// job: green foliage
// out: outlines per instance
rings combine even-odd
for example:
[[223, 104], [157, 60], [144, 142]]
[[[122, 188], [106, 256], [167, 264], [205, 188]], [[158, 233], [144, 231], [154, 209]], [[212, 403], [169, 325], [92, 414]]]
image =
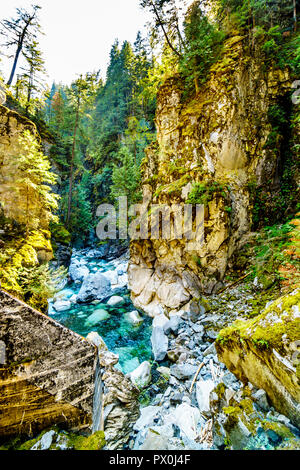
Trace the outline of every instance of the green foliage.
[[[222, 197], [226, 200], [228, 200], [228, 191], [230, 191], [230, 188], [217, 182], [214, 181], [210, 183], [195, 183], [191, 191], [187, 200], [187, 204], [202, 204], [206, 206], [210, 201], [212, 201], [215, 196], [218, 195]], [[231, 207], [227, 206], [225, 208], [226, 212], [231, 212]]]
[[260, 233], [256, 241], [254, 248], [254, 257], [251, 268], [252, 269], [253, 277], [257, 277], [260, 283], [262, 283], [264, 288], [268, 288], [277, 283], [283, 278], [278, 270], [279, 267], [287, 262], [296, 264], [300, 261], [290, 259], [287, 255], [285, 251], [289, 246], [290, 242], [291, 233], [294, 227], [288, 223], [281, 225], [276, 225], [269, 227], [265, 227]]
[[57, 292], [56, 281], [67, 275], [67, 270], [63, 268], [60, 268], [55, 271], [50, 270], [48, 264], [41, 264], [43, 265], [30, 267], [21, 267], [18, 272], [18, 283], [22, 290], [22, 295], [25, 301], [35, 308], [44, 312], [47, 312], [48, 308], [48, 304], [47, 299], [51, 298]]
[[24, 210], [26, 229], [36, 228], [39, 224], [39, 218], [42, 211], [46, 220], [55, 219], [52, 212], [57, 208], [58, 196], [52, 192], [51, 186], [56, 182], [56, 177], [51, 171], [51, 166], [47, 156], [41, 152], [37, 141], [30, 131], [26, 130], [19, 140], [20, 144], [22, 150], [15, 160], [17, 170], [16, 174], [14, 190], [20, 195], [19, 203]]

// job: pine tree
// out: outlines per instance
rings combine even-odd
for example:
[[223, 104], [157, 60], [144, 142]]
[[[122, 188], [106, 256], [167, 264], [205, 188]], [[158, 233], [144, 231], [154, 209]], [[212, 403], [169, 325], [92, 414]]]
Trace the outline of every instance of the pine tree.
[[129, 205], [136, 203], [139, 199], [140, 195], [138, 191], [139, 189], [140, 179], [139, 170], [134, 160], [134, 157], [127, 147], [123, 146], [118, 154], [119, 163], [113, 167], [112, 179], [111, 194], [112, 200], [116, 199], [121, 196], [127, 196]]
[[[21, 78], [26, 89], [26, 99], [25, 106], [27, 115], [30, 109], [32, 114], [38, 102], [38, 100], [42, 90], [45, 90], [45, 83], [43, 79], [46, 73], [46, 70], [44, 64], [44, 60], [41, 52], [36, 41], [34, 41], [27, 45], [24, 52], [24, 56], [26, 60], [27, 66], [22, 68], [23, 72], [24, 72]], [[35, 97], [36, 103], [32, 102]]]
[[75, 157], [77, 142], [77, 136], [82, 119], [84, 116], [85, 112], [89, 106], [94, 101], [98, 83], [98, 73], [89, 74], [89, 72], [85, 77], [81, 76], [73, 83], [68, 91], [68, 98], [74, 120], [71, 157], [70, 168], [69, 181], [68, 204], [66, 219], [66, 224], [69, 228], [72, 206], [72, 196], [74, 172]]
[[41, 31], [38, 17], [38, 13], [41, 7], [37, 5], [33, 5], [31, 11], [27, 11], [24, 9], [17, 8], [16, 13], [16, 17], [9, 20], [5, 19], [0, 23], [1, 27], [0, 34], [6, 38], [6, 40], [3, 46], [9, 48], [14, 48], [15, 50], [13, 57], [14, 59], [10, 75], [6, 85], [10, 86], [12, 84], [21, 52], [24, 53], [24, 48], [28, 47], [32, 42], [36, 40], [37, 36]]

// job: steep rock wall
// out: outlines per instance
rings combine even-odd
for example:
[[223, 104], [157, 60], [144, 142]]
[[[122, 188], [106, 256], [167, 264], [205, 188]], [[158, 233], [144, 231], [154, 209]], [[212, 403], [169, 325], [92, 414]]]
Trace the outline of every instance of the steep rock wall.
[[[19, 281], [19, 273], [24, 268], [34, 268], [45, 262], [50, 261], [53, 257], [53, 253], [49, 228], [49, 217], [40, 203], [38, 191], [31, 191], [29, 199], [24, 192], [24, 175], [18, 163], [18, 157], [24, 153], [20, 140], [25, 131], [29, 131], [39, 142], [40, 138], [35, 124], [23, 116], [3, 106], [0, 106], [0, 281], [4, 289], [31, 303], [35, 308], [47, 310], [47, 300], [38, 295], [33, 298], [25, 298], [24, 293]], [[26, 211], [30, 214], [30, 230], [26, 230], [25, 226], [27, 219]], [[28, 211], [25, 209], [27, 199]]]
[[129, 284], [134, 304], [153, 317], [162, 312], [172, 313], [187, 305], [194, 298], [199, 298], [202, 292], [211, 293], [217, 288], [224, 276], [230, 258], [251, 228], [252, 221], [251, 190], [253, 183], [263, 185], [265, 181], [271, 182], [272, 188], [278, 186], [278, 170], [280, 162], [280, 152], [274, 152], [267, 143], [272, 129], [268, 116], [270, 108], [291, 91], [291, 84], [288, 71], [271, 69], [263, 73], [260, 60], [245, 55], [242, 37], [233, 37], [226, 42], [224, 58], [211, 69], [209, 79], [192, 101], [184, 102], [180, 79], [176, 76], [166, 81], [159, 91], [156, 122], [157, 128], [157, 142], [148, 149], [143, 165], [143, 197], [153, 204], [182, 204], [189, 202], [194, 184], [201, 183], [198, 194], [194, 194], [192, 202], [205, 203], [205, 241], [203, 245], [199, 244], [193, 251], [187, 249], [187, 239], [155, 240], [136, 240], [131, 243], [131, 261], [129, 269]]
[[95, 372], [97, 354], [97, 348], [83, 338], [51, 319], [9, 295], [0, 289], [0, 439], [19, 434], [35, 435], [51, 425], [58, 424], [68, 429], [76, 429], [89, 428], [92, 422]]

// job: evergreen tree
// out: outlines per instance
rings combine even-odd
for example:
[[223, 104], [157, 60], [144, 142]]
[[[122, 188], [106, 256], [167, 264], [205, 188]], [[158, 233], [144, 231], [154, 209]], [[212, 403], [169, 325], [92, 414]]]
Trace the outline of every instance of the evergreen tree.
[[97, 89], [98, 81], [98, 73], [94, 73], [92, 74], [86, 74], [86, 77], [81, 76], [75, 81], [67, 91], [72, 115], [74, 122], [72, 141], [72, 146], [70, 168], [69, 181], [68, 204], [66, 218], [66, 224], [69, 228], [72, 206], [72, 196], [74, 172], [75, 157], [77, 142], [77, 135], [80, 128], [81, 122], [88, 108], [94, 100]]
[[44, 64], [44, 60], [41, 52], [36, 41], [34, 41], [27, 45], [24, 54], [27, 64], [27, 66], [21, 69], [25, 72], [21, 75], [21, 79], [26, 90], [26, 97], [25, 106], [26, 112], [28, 115], [29, 110], [33, 113], [35, 108], [37, 105], [42, 91], [45, 90], [45, 83], [42, 76], [45, 76], [46, 72]]
[[56, 176], [50, 170], [51, 166], [48, 158], [41, 151], [38, 143], [33, 135], [28, 131], [24, 131], [23, 135], [20, 139], [20, 144], [22, 151], [18, 156], [15, 162], [16, 170], [18, 176], [15, 182], [15, 187], [20, 196], [18, 199], [20, 213], [25, 214], [24, 223], [25, 223], [27, 232], [30, 230], [38, 227], [39, 220], [43, 219], [49, 221], [54, 218], [52, 213], [57, 207], [58, 196], [52, 192], [50, 185], [53, 185], [56, 181]]

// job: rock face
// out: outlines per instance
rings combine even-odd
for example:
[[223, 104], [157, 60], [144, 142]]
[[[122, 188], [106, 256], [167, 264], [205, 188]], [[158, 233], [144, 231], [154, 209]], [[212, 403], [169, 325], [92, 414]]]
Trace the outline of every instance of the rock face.
[[300, 327], [300, 291], [299, 289], [274, 301], [257, 317], [248, 321], [238, 322], [220, 332], [216, 342], [216, 347], [219, 358], [227, 367], [233, 373], [244, 383], [250, 382], [266, 392], [268, 398], [275, 408], [289, 418], [296, 426], [300, 427], [300, 366], [299, 359]]
[[164, 333], [163, 327], [157, 326], [153, 328], [151, 339], [152, 348], [154, 357], [156, 361], [163, 361], [166, 355], [168, 348], [168, 338]]
[[252, 220], [252, 203], [251, 182], [255, 181], [258, 187], [263, 187], [266, 181], [277, 182], [278, 154], [266, 146], [272, 127], [268, 117], [270, 109], [290, 90], [289, 74], [285, 71], [271, 70], [264, 75], [261, 71], [261, 60], [246, 56], [242, 37], [229, 38], [225, 45], [225, 58], [211, 69], [210, 78], [192, 101], [183, 102], [180, 79], [176, 76], [167, 80], [158, 92], [156, 121], [157, 127], [157, 143], [148, 148], [146, 157], [142, 163], [144, 206], [148, 211], [153, 204], [181, 205], [185, 203], [204, 204], [204, 244], [198, 243], [193, 247], [189, 246], [186, 237], [180, 238], [171, 229], [171, 237], [131, 241], [131, 258], [128, 274], [133, 303], [151, 316], [180, 309], [193, 297], [200, 298], [200, 291], [209, 294], [220, 285], [231, 257], [251, 228]]
[[58, 424], [65, 428], [78, 429], [89, 428], [92, 420], [95, 369], [97, 353], [96, 348], [80, 336], [0, 290], [0, 343], [2, 347], [0, 377], [0, 437], [7, 437], [19, 434], [26, 434], [31, 436], [54, 424]]
[[128, 440], [133, 427], [140, 415], [138, 399], [139, 389], [132, 383], [130, 379], [114, 367], [118, 360], [118, 356], [109, 352], [102, 350], [99, 354], [100, 364], [102, 368], [103, 396], [102, 394], [103, 406], [103, 415], [102, 419], [105, 434], [106, 448], [110, 450], [118, 449], [122, 449], [122, 447]]
[[[31, 191], [29, 199], [23, 182], [24, 176], [18, 157], [24, 153], [20, 140], [26, 130], [39, 142], [40, 140], [37, 129], [33, 122], [4, 106], [0, 106], [0, 224], [1, 230], [0, 239], [2, 259], [0, 261], [0, 281], [3, 288], [19, 298], [24, 298], [25, 294], [19, 279], [18, 271], [23, 268], [33, 268], [44, 262], [50, 261], [53, 257], [53, 252], [51, 242], [51, 236], [49, 228], [49, 215], [40, 202], [40, 196], [38, 191]], [[33, 295], [29, 299], [27, 294], [27, 301], [36, 308], [46, 311], [47, 307], [47, 299], [37, 295]], [[28, 231], [24, 231], [24, 224], [28, 225], [28, 214], [30, 214], [30, 226]], [[23, 207], [26, 200], [27, 206], [26, 211]], [[11, 240], [15, 240], [13, 246]]]

